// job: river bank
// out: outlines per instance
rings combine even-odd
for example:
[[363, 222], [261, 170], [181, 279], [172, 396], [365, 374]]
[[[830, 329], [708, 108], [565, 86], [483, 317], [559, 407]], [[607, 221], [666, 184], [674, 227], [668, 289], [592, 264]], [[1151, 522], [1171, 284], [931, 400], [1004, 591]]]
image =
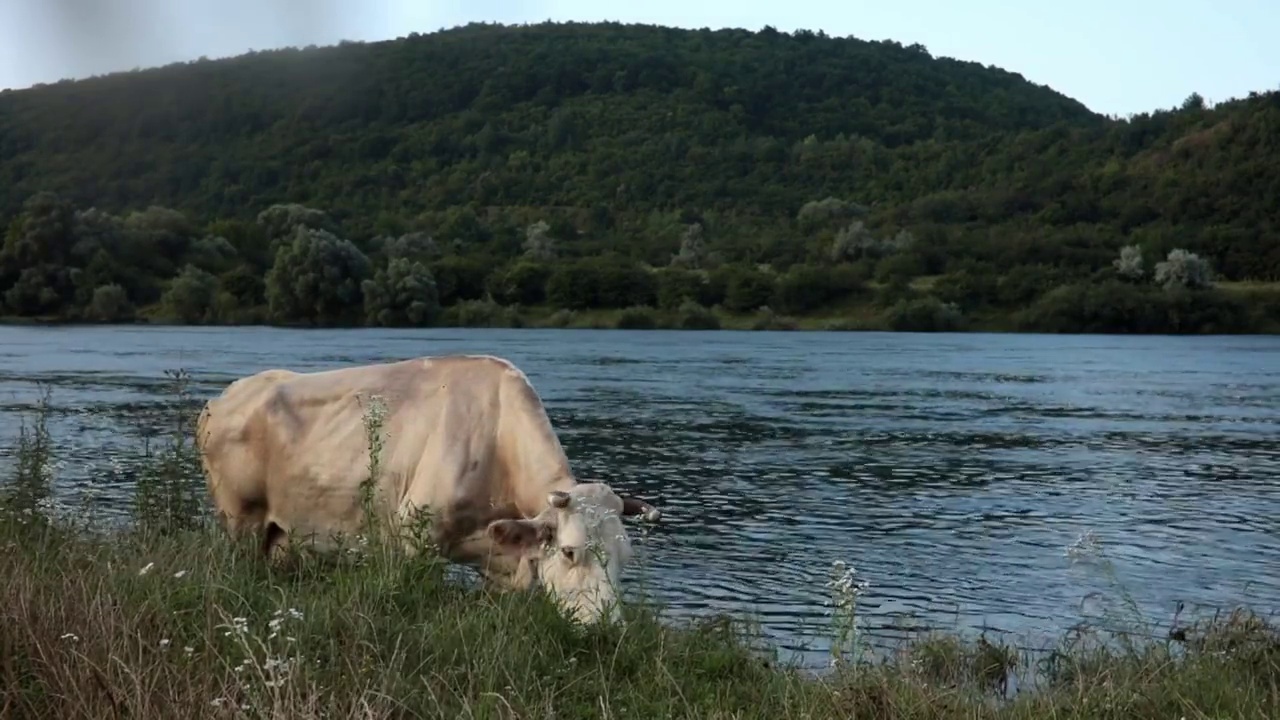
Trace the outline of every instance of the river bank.
[[[567, 309], [548, 305], [500, 304], [490, 297], [459, 301], [440, 310], [424, 327], [674, 330], [948, 332], [1151, 334], [1280, 334], [1280, 284], [1270, 283], [1222, 282], [1208, 289], [1165, 289], [1115, 281], [1091, 282], [1060, 286], [1030, 302], [1000, 302], [990, 288], [938, 292], [939, 276], [929, 276], [901, 285], [869, 281], [862, 293], [804, 312], [779, 312], [766, 305], [752, 311], [731, 311], [716, 303], [708, 307], [689, 300], [677, 306]], [[198, 321], [181, 317], [160, 302], [111, 316], [110, 324], [140, 324], [170, 326], [243, 326], [312, 327], [273, 319], [266, 305], [209, 314]], [[0, 325], [68, 325], [94, 322], [82, 316], [0, 316]], [[371, 327], [365, 324], [330, 323], [319, 327]]]
[[857, 640], [860, 587], [854, 575], [832, 577], [833, 668], [819, 674], [796, 667], [753, 639], [748, 618], [717, 616], [674, 624], [653, 603], [630, 602], [625, 625], [587, 629], [572, 625], [540, 596], [487, 594], [446, 578], [446, 564], [427, 554], [412, 562], [375, 540], [327, 563], [302, 555], [273, 570], [257, 560], [250, 547], [233, 547], [206, 519], [187, 417], [176, 417], [171, 431], [137, 468], [133, 524], [107, 533], [95, 532], [89, 508], [56, 510], [49, 501], [59, 453], [40, 406], [26, 420], [5, 472], [0, 527], [0, 587], [3, 712], [23, 717], [354, 717], [574, 717], [944, 718], [1267, 717], [1280, 710], [1280, 628], [1242, 609], [1207, 622], [1114, 636], [1084, 626], [1036, 657], [1004, 645], [945, 632], [928, 633], [888, 652], [870, 653]]

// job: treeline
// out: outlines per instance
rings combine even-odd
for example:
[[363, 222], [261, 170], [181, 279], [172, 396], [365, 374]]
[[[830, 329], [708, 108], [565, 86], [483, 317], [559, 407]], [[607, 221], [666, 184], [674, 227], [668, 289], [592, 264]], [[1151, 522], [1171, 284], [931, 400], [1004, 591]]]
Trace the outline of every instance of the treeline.
[[515, 257], [465, 253], [441, 245], [427, 232], [375, 237], [362, 246], [348, 239], [327, 212], [295, 204], [270, 206], [252, 221], [220, 220], [201, 228], [179, 211], [155, 206], [120, 217], [97, 209], [78, 209], [52, 192], [34, 195], [9, 228], [0, 256], [4, 311], [14, 316], [89, 322], [126, 322], [142, 319], [189, 324], [274, 324], [316, 326], [522, 326], [600, 325], [605, 310], [611, 327], [714, 329], [727, 317], [761, 329], [795, 328], [799, 318], [818, 316], [830, 329], [955, 330], [976, 327], [1074, 332], [1239, 332], [1278, 329], [1280, 293], [1264, 293], [1250, 302], [1245, 294], [1218, 289], [1208, 262], [1180, 248], [1151, 262], [1135, 244], [1104, 263], [1026, 264], [1003, 268], [969, 258], [956, 259], [906, 230], [879, 236], [858, 219], [855, 205], [832, 198], [804, 204], [795, 218], [798, 236], [826, 248], [825, 256], [781, 268], [725, 259], [705, 244], [701, 224], [686, 225], [678, 251], [657, 268], [618, 253], [566, 256], [548, 222], [530, 223]]
[[[474, 26], [380, 43], [271, 51], [0, 93], [0, 221], [7, 229], [0, 259], [0, 301], [7, 316], [76, 320], [134, 316], [182, 321], [336, 324], [510, 323], [672, 325], [817, 323], [843, 327], [969, 327], [1127, 331], [1263, 329], [1276, 322], [1267, 284], [1280, 281], [1280, 93], [1259, 94], [1210, 108], [1195, 94], [1178, 107], [1117, 121], [1099, 116], [1075, 101], [1002, 70], [928, 55], [926, 48], [801, 32], [697, 31], [611, 24], [546, 24], [526, 27]], [[1219, 286], [1155, 280], [1160, 262], [1203, 266]], [[1114, 264], [1129, 245], [1140, 249], [1144, 275], [1121, 275]]]

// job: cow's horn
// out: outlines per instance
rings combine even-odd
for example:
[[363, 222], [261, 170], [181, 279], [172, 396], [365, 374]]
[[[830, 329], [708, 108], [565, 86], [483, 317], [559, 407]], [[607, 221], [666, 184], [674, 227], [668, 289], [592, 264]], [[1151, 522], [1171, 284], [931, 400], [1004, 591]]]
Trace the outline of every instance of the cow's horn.
[[623, 497], [623, 515], [628, 516], [641, 515], [644, 520], [648, 522], [656, 522], [661, 518], [661, 513], [656, 507], [645, 501], [632, 497]]

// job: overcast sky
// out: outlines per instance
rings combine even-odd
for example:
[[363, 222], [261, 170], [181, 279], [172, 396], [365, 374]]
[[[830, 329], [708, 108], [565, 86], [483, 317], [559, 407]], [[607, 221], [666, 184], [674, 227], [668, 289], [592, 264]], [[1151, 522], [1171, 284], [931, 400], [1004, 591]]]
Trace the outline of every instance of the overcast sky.
[[1213, 102], [1280, 87], [1280, 0], [1081, 0], [1053, 2], [1026, 0], [648, 0], [626, 3], [595, 0], [153, 0], [0, 0], [0, 89], [210, 56], [214, 58], [288, 45], [333, 44], [340, 40], [380, 40], [477, 21], [515, 22], [616, 20], [688, 27], [731, 27], [823, 30], [829, 35], [923, 43], [933, 54], [997, 65], [1074, 97], [1098, 112], [1121, 115], [1177, 105], [1194, 90]]

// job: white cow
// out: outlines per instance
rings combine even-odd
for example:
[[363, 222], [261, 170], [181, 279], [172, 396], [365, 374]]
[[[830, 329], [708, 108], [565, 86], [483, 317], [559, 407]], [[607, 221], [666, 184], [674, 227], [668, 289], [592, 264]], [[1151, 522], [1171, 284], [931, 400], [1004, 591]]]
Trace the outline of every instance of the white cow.
[[621, 516], [639, 515], [654, 523], [660, 513], [647, 502], [619, 495], [602, 482], [581, 483], [575, 478], [541, 401], [525, 375], [509, 361], [489, 356], [449, 356], [421, 358], [308, 373], [274, 369], [237, 380], [203, 407], [196, 429], [209, 492], [229, 534], [258, 533], [267, 556], [292, 533], [329, 547], [335, 534], [356, 535], [365, 527], [359, 487], [369, 474], [370, 456], [365, 420], [372, 406], [380, 417], [384, 438], [374, 484], [377, 513], [399, 528], [420, 508], [431, 511], [435, 541], [448, 559], [475, 566], [484, 577], [502, 587], [526, 589], [540, 583], [577, 618], [588, 623], [615, 616], [619, 575], [633, 553]]

